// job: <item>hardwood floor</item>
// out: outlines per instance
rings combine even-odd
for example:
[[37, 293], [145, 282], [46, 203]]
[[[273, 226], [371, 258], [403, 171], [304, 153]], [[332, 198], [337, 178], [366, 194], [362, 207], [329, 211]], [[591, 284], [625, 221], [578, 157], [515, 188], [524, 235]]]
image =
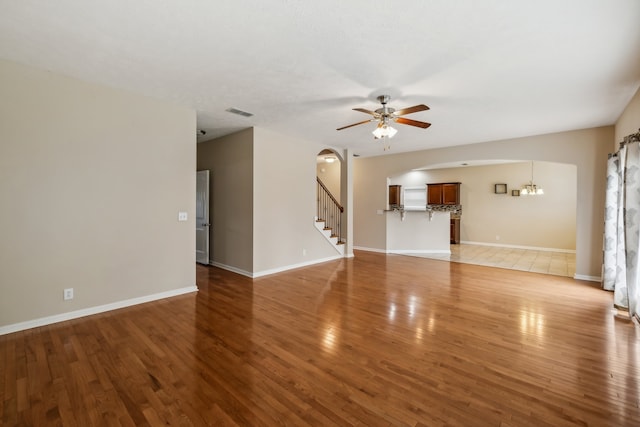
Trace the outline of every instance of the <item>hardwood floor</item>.
[[411, 257], [357, 252], [357, 256], [252, 280], [214, 267], [197, 266], [199, 292], [0, 337], [0, 419], [3, 425], [127, 426], [160, 425], [271, 426], [275, 425], [440, 426], [640, 426], [640, 328], [612, 311], [612, 296], [594, 284], [563, 277]]

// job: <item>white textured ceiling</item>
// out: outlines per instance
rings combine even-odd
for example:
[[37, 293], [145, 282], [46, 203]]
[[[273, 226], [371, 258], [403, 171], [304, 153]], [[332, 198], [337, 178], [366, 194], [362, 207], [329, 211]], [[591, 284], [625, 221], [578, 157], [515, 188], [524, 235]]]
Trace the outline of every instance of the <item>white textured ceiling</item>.
[[[257, 0], [216, 1], [208, 0], [0, 0], [0, 57], [189, 106], [198, 111], [198, 127], [208, 132], [202, 141], [255, 125], [334, 147], [350, 147], [363, 156], [386, 154], [372, 137], [373, 123], [336, 132], [336, 128], [369, 118], [351, 108], [378, 109], [376, 95], [389, 94], [394, 109], [425, 103], [432, 109], [405, 117], [433, 123], [427, 130], [397, 124], [399, 132], [391, 142], [391, 153], [509, 138], [613, 124], [640, 85], [640, 0], [416, 0], [394, 1], [354, 0], [347, 1]], [[248, 119], [225, 111], [230, 106], [255, 114]]]

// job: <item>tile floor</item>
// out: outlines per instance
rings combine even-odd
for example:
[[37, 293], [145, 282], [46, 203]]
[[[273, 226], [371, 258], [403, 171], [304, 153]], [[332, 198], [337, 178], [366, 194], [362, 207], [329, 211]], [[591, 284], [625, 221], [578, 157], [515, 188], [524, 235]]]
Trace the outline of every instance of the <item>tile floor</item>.
[[575, 253], [566, 253], [510, 248], [464, 244], [451, 245], [451, 254], [407, 254], [407, 255], [465, 263], [497, 267], [502, 268], [573, 277], [575, 273]]

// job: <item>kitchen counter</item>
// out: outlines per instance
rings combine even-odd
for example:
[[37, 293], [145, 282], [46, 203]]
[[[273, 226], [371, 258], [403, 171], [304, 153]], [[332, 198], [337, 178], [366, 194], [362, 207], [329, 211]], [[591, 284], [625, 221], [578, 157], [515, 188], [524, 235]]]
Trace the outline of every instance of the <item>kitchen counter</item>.
[[397, 253], [450, 253], [450, 212], [428, 212], [424, 210], [410, 210], [406, 211], [392, 210], [386, 212], [386, 252]]

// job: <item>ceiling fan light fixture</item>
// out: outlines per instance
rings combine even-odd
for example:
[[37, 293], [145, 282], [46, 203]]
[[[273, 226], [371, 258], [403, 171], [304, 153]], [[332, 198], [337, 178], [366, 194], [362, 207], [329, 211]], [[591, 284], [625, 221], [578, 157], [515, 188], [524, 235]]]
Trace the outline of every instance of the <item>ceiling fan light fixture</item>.
[[397, 132], [397, 130], [391, 126], [387, 125], [384, 125], [377, 127], [372, 133], [376, 139], [379, 139], [387, 137], [388, 138], [393, 138]]
[[418, 112], [429, 110], [428, 106], [421, 104], [398, 110], [386, 106], [390, 98], [388, 95], [382, 95], [377, 97], [378, 101], [382, 104], [382, 108], [379, 108], [374, 111], [364, 108], [354, 108], [353, 110], [370, 115], [373, 118], [338, 128], [337, 131], [372, 122], [377, 122], [377, 127], [372, 133], [375, 139], [386, 139], [385, 146], [385, 151], [390, 148], [389, 139], [394, 137], [397, 132], [397, 130], [389, 125], [392, 122], [417, 127], [424, 129], [428, 128], [432, 124], [425, 122], [406, 118], [402, 116]]
[[397, 132], [398, 131], [394, 128], [390, 126], [387, 126], [387, 137], [390, 138], [394, 137]]

